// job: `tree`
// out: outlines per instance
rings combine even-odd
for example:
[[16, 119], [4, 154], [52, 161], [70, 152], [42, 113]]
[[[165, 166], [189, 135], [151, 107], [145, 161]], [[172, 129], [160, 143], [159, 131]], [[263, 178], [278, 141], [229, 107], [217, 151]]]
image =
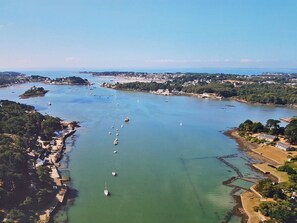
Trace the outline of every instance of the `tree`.
[[255, 133], [263, 132], [264, 131], [264, 127], [262, 123], [260, 122], [255, 122], [254, 124], [253, 122], [252, 128], [252, 132]]
[[285, 133], [284, 133], [289, 142], [293, 144], [297, 144], [297, 120], [292, 120], [285, 128]]
[[248, 132], [252, 131], [253, 123], [251, 120], [246, 120], [245, 122], [240, 124], [238, 128], [241, 132], [242, 131]]
[[60, 119], [49, 116], [45, 116], [45, 119], [42, 121], [41, 126], [42, 133], [44, 138], [48, 139], [54, 136], [56, 131], [58, 131], [62, 129], [60, 122]]
[[289, 180], [292, 182], [297, 184], [297, 174], [293, 174], [289, 176]]
[[36, 171], [38, 178], [41, 184], [49, 188], [53, 185], [53, 182], [51, 177], [50, 176], [50, 169], [46, 166], [39, 166]]
[[258, 184], [256, 186], [256, 190], [260, 192], [264, 197], [275, 198], [284, 198], [285, 196], [282, 191], [279, 185], [275, 185], [270, 179], [263, 179], [265, 180], [260, 180]]
[[26, 223], [31, 222], [28, 217], [27, 217], [25, 213], [18, 209], [13, 209], [9, 211], [7, 217], [7, 223], [16, 223], [14, 222], [21, 223]]
[[288, 201], [286, 201], [280, 200], [282, 201], [272, 202], [262, 202], [259, 207], [259, 210], [265, 215], [270, 217], [280, 223], [296, 223], [297, 217], [297, 212], [296, 203], [292, 203]]
[[264, 127], [268, 128], [268, 133], [274, 135], [278, 134], [279, 132], [279, 128], [280, 128], [279, 124], [280, 122], [279, 120], [269, 119], [268, 119], [266, 123], [266, 126]]

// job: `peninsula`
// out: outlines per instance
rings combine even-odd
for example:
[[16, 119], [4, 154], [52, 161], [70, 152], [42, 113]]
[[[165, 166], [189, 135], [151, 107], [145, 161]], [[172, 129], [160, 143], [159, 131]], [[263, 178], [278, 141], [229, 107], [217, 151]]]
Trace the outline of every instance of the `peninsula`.
[[56, 85], [90, 85], [90, 82], [86, 79], [82, 79], [84, 78], [74, 76], [64, 77], [52, 79], [51, 78], [37, 75], [33, 75], [29, 76], [25, 74], [17, 72], [0, 72], [0, 87], [5, 87], [16, 84], [31, 83], [40, 83]]
[[48, 222], [52, 214], [63, 201], [68, 189], [65, 183], [68, 179], [62, 179], [58, 169], [59, 165], [65, 146], [65, 142], [66, 138], [75, 133], [76, 122], [65, 122], [58, 118], [47, 115], [43, 115], [35, 110], [33, 106], [18, 103], [6, 100], [0, 100], [0, 107], [0, 171], [0, 219], [6, 222], [24, 222], [29, 223], [38, 222]]
[[265, 104], [282, 105], [297, 107], [297, 73], [264, 73], [260, 75], [239, 75], [218, 73], [214, 74], [204, 73], [154, 73], [132, 72], [84, 72], [95, 76], [110, 77], [110, 81], [102, 84], [103, 87], [111, 88], [121, 90], [143, 91], [167, 96], [174, 95], [186, 95], [204, 98], [229, 99], [245, 102]]

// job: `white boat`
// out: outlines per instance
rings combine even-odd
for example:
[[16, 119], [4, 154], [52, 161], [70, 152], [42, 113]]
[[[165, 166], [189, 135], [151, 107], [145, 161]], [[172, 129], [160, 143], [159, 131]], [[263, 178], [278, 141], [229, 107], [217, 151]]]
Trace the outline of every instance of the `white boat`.
[[118, 145], [118, 139], [116, 138], [113, 143], [114, 145]]
[[117, 173], [116, 172], [112, 172], [112, 176], [117, 176]]
[[118, 152], [115, 150], [112, 152], [115, 154]]
[[116, 129], [117, 133], [119, 130], [120, 129]]
[[105, 196], [109, 196], [110, 194], [107, 188], [107, 185], [105, 181], [105, 185], [104, 194]]
[[119, 136], [119, 133], [116, 133], [116, 136]]
[[180, 122], [180, 126], [184, 125], [182, 124], [184, 123]]
[[111, 135], [111, 132], [109, 132], [109, 135]]
[[127, 116], [124, 121], [127, 122], [129, 122], [129, 118]]
[[121, 128], [123, 128], [123, 125], [121, 125]]

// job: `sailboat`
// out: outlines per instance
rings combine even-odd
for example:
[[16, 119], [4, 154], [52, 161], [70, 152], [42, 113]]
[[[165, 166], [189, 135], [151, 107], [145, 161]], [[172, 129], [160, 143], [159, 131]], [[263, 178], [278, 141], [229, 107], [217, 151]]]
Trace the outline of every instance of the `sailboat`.
[[107, 185], [105, 181], [105, 187], [104, 194], [105, 196], [109, 196], [110, 194], [107, 188]]

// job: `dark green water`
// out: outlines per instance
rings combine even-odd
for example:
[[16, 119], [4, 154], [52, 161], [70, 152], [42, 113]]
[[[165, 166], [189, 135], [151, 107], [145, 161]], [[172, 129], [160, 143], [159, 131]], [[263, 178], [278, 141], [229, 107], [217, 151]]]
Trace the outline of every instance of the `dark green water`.
[[[2, 99], [16, 100], [36, 106], [40, 112], [60, 117], [67, 120], [75, 120], [80, 121], [81, 126], [78, 130], [74, 141], [70, 140], [67, 145], [69, 160], [65, 156], [64, 166], [70, 173], [72, 180], [71, 186], [79, 192], [74, 202], [60, 218], [72, 223], [96, 222], [105, 223], [125, 222], [134, 223], [190, 223], [194, 222], [201, 223], [221, 222], [235, 204], [230, 195], [231, 188], [222, 185], [223, 181], [237, 174], [215, 157], [236, 153], [240, 156], [231, 160], [247, 177], [256, 175], [247, 165], [235, 142], [221, 133], [223, 131], [236, 126], [247, 119], [263, 121], [269, 118], [276, 119], [296, 115], [296, 110], [263, 106], [254, 106], [235, 102], [207, 100], [185, 97], [166, 97], [140, 93], [123, 92], [100, 88], [98, 84], [99, 79], [91, 78], [96, 84], [96, 88], [92, 90], [88, 87], [70, 86], [44, 86], [49, 92], [45, 97], [22, 100], [16, 97], [33, 84], [23, 85], [0, 89]], [[115, 130], [112, 126], [119, 129], [119, 145], [114, 147]], [[103, 193], [105, 181], [111, 193], [111, 197], [105, 197]], [[127, 115], [131, 121], [127, 124], [123, 121]], [[117, 178], [111, 175], [112, 170], [118, 173]], [[236, 182], [242, 186], [248, 186], [248, 183]], [[239, 222], [240, 218], [233, 218], [231, 222]], [[48, 100], [52, 103], [52, 107], [47, 106]], [[116, 149], [118, 154], [112, 153]]]

